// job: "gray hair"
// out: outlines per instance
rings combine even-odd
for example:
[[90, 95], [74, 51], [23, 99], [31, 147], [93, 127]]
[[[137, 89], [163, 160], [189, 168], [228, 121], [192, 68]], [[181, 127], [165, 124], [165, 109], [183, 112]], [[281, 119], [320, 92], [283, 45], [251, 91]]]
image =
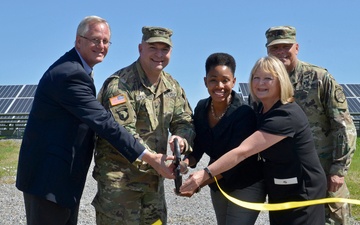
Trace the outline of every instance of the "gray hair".
[[109, 29], [111, 36], [111, 30], [109, 25], [107, 21], [104, 19], [98, 16], [92, 15], [94, 16], [88, 16], [83, 19], [78, 26], [77, 30], [76, 35], [81, 36], [83, 36], [88, 32], [90, 25], [99, 23], [103, 23], [107, 25]]

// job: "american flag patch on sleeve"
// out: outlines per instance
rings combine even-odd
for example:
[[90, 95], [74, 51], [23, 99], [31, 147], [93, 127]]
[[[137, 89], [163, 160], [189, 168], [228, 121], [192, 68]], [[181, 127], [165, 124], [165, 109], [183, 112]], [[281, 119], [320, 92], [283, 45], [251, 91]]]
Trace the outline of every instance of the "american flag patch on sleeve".
[[126, 97], [123, 95], [117, 95], [119, 96], [115, 96], [110, 98], [109, 99], [111, 106], [115, 106], [126, 102]]

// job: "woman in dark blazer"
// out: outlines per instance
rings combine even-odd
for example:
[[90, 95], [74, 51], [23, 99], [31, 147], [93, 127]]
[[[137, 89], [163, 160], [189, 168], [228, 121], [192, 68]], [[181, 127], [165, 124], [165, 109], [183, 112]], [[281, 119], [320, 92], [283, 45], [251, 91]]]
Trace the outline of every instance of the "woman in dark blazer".
[[[226, 53], [213, 53], [207, 59], [205, 64], [206, 74], [204, 82], [210, 96], [199, 101], [195, 109], [194, 120], [196, 135], [194, 142], [193, 152], [185, 160], [193, 169], [205, 153], [210, 157], [209, 165], [226, 153], [236, 147], [256, 130], [256, 115], [250, 106], [244, 104], [241, 98], [233, 89], [236, 82], [235, 73], [236, 66], [235, 59], [230, 55]], [[218, 175], [217, 178], [221, 187], [230, 195], [245, 201], [263, 203], [266, 197], [262, 171], [262, 162], [254, 155], [231, 169]], [[224, 197], [218, 189], [213, 179], [208, 179], [199, 186], [208, 184], [211, 190], [210, 193], [217, 220], [217, 224], [221, 225], [242, 224], [254, 224], [258, 216], [259, 212], [239, 207]]]

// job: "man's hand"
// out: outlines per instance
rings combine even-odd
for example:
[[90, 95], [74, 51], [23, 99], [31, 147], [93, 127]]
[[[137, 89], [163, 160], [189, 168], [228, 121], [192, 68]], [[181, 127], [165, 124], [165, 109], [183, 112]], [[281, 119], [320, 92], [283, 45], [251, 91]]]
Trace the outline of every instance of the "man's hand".
[[328, 191], [331, 192], [337, 192], [341, 187], [344, 183], [345, 181], [344, 177], [343, 177], [336, 175], [332, 175], [328, 177]]
[[174, 151], [174, 139], [177, 138], [179, 143], [181, 153], [183, 153], [185, 149], [186, 145], [184, 139], [181, 137], [176, 135], [172, 135], [169, 140], [170, 148], [172, 151], [173, 153]]
[[175, 158], [172, 156], [170, 156], [162, 154], [155, 154], [148, 151], [147, 151], [142, 158], [142, 160], [143, 160], [152, 166], [159, 174], [165, 178], [172, 179], [176, 178], [175, 177], [173, 173], [173, 171], [170, 164], [165, 161], [169, 160], [173, 160]]
[[182, 161], [180, 161], [179, 165], [180, 163], [180, 170], [181, 174], [187, 174], [189, 170], [188, 168], [188, 164], [186, 162]]

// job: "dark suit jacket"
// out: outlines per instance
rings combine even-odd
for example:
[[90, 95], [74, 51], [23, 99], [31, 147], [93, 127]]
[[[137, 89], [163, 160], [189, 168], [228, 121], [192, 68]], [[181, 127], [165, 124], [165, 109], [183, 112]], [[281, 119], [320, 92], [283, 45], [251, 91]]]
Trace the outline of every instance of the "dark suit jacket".
[[44, 198], [66, 207], [71, 208], [79, 203], [86, 179], [87, 172], [92, 158], [95, 140], [95, 132], [103, 138], [108, 140], [122, 154], [132, 163], [145, 148], [139, 142], [114, 120], [112, 116], [96, 99], [96, 91], [91, 77], [85, 72], [80, 58], [74, 48], [59, 59], [45, 72], [38, 85], [21, 146], [19, 158], [16, 185], [18, 189], [24, 192]]

